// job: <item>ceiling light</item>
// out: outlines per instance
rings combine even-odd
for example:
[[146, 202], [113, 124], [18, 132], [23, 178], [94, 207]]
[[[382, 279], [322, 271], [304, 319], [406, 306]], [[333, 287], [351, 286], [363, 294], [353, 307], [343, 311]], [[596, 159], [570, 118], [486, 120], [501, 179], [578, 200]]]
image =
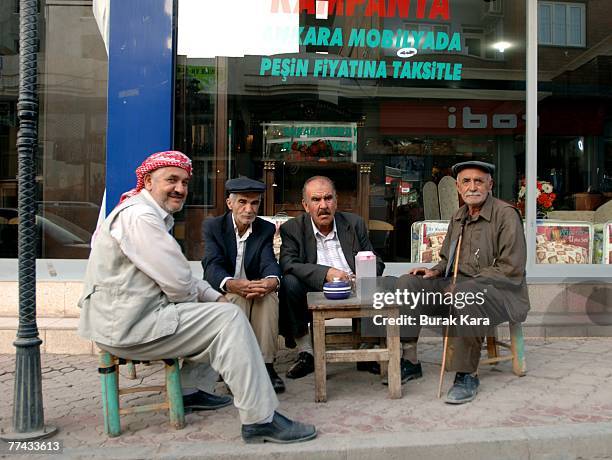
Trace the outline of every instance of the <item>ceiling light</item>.
[[493, 48], [494, 48], [501, 53], [504, 53], [506, 49], [510, 48], [512, 45], [508, 42], [504, 41], [500, 41], [493, 44]]

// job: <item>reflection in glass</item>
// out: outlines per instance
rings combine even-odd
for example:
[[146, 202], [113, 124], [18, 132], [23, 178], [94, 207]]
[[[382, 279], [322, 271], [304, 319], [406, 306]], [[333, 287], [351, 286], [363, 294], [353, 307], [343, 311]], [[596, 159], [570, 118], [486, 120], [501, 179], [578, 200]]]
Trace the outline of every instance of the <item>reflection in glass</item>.
[[[105, 182], [106, 80], [107, 58], [104, 46], [92, 14], [91, 5], [61, 4], [54, 2], [42, 2], [40, 18], [41, 40], [39, 58], [39, 143], [37, 155], [38, 213], [37, 224], [41, 239], [37, 257], [50, 258], [87, 258], [89, 251], [89, 241], [97, 220]], [[18, 15], [13, 10], [13, 2], [3, 2], [0, 6], [0, 57], [2, 61], [0, 76], [0, 226], [0, 257], [16, 257], [17, 239], [16, 235], [17, 203], [16, 107], [18, 87]]]
[[[217, 31], [214, 37], [195, 25], [205, 12], [197, 0], [180, 0], [177, 67], [176, 144], [199, 157], [190, 136], [195, 123], [206, 124], [210, 165], [194, 178], [197, 193], [189, 206], [200, 209], [198, 218], [190, 219], [187, 207], [183, 242], [191, 259], [201, 259], [203, 248], [187, 235], [201, 234], [201, 219], [225, 212], [223, 181], [242, 174], [265, 182], [268, 188], [260, 214], [301, 213], [301, 187], [305, 179], [316, 174], [326, 174], [337, 182], [339, 209], [359, 213], [369, 222], [373, 243], [388, 261], [410, 261], [411, 255], [410, 231], [412, 224], [430, 217], [425, 205], [428, 200], [425, 185], [430, 182], [435, 189], [454, 163], [471, 158], [498, 164], [494, 195], [515, 203], [525, 165], [525, 11], [523, 2], [469, 0], [449, 3], [449, 13], [437, 12], [430, 1], [422, 12], [413, 1], [408, 11], [372, 11], [368, 1], [353, 7], [329, 8], [296, 10], [258, 11], [257, 17], [300, 21], [301, 32], [287, 36], [273, 20], [260, 19], [256, 26], [268, 30], [267, 48], [277, 47], [277, 52], [252, 50], [253, 43], [244, 43], [244, 52], [233, 50], [228, 57], [208, 54], [217, 44], [238, 44], [234, 28]], [[186, 93], [185, 69], [205, 59], [215, 63], [216, 88]], [[436, 198], [436, 208], [457, 206], [456, 193], [451, 189], [440, 201]], [[350, 136], [330, 131], [339, 127], [354, 129]], [[248, 8], [270, 8], [269, 2], [253, 2]], [[189, 21], [181, 16], [182, 7], [191, 12]], [[208, 175], [206, 171], [216, 171], [216, 185]]]
[[[547, 220], [540, 223], [538, 233], [538, 263], [603, 263], [606, 250], [606, 222], [612, 221], [612, 106], [610, 102], [612, 83], [609, 70], [612, 21], [609, 15], [601, 13], [610, 5], [602, 0], [576, 3], [566, 2], [561, 3], [545, 2], [540, 3], [539, 33], [540, 45], [560, 45], [555, 47], [541, 46], [538, 51], [539, 65], [539, 77], [538, 180], [550, 184], [555, 197], [552, 203], [553, 210], [546, 213]], [[553, 33], [551, 41], [546, 39], [551, 21]], [[589, 254], [586, 258], [581, 252], [588, 250]], [[545, 198], [538, 191], [540, 202]], [[550, 225], [558, 231], [550, 231]]]

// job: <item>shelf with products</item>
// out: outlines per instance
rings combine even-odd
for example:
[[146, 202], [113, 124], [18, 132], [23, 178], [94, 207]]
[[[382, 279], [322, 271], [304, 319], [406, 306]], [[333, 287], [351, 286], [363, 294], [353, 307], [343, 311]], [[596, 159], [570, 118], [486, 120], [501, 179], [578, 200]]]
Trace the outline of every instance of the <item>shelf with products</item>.
[[355, 163], [357, 156], [357, 124], [353, 122], [306, 122], [293, 121], [289, 122], [277, 122], [263, 123], [263, 152], [265, 160], [272, 160], [306, 162], [321, 160], [337, 163]]

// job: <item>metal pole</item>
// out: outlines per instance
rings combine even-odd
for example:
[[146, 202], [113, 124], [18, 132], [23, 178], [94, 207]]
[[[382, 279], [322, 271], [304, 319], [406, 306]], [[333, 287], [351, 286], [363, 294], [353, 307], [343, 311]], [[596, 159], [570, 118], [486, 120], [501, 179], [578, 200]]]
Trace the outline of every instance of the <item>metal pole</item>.
[[37, 75], [38, 21], [37, 0], [20, 0], [20, 80], [18, 106], [19, 128], [17, 139], [18, 159], [18, 202], [19, 224], [18, 258], [19, 268], [19, 325], [15, 342], [16, 352], [13, 422], [13, 432], [0, 435], [3, 440], [31, 440], [52, 436], [58, 429], [44, 425], [40, 352], [40, 341], [36, 321], [36, 261], [37, 235], [35, 217], [36, 211], [35, 156], [38, 140], [37, 117], [38, 113]]

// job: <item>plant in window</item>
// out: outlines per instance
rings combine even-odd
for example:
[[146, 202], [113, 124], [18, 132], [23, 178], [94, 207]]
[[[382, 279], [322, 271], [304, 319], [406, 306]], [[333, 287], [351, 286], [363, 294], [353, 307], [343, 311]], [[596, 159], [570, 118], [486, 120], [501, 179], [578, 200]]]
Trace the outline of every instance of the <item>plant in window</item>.
[[[554, 209], [553, 205], [556, 198], [552, 184], [547, 181], [539, 181], [538, 179], [536, 193], [537, 215], [539, 217], [545, 217], [547, 213]], [[523, 216], [525, 215], [526, 182], [524, 178], [521, 181], [521, 186], [518, 193], [517, 206]]]

